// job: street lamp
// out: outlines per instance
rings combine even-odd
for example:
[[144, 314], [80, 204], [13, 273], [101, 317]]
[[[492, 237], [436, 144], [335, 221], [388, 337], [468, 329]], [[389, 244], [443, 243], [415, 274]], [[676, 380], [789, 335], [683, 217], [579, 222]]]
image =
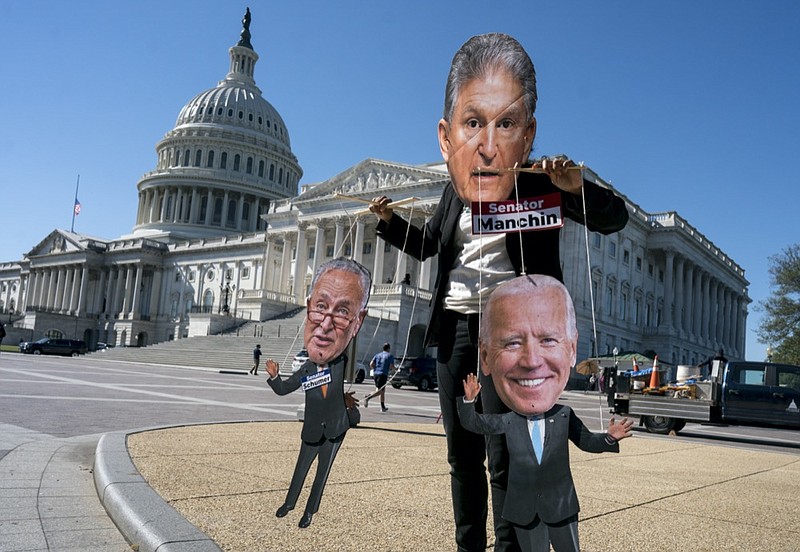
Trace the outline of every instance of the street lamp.
[[771, 346], [772, 345], [768, 345], [767, 350], [766, 348], [767, 362], [772, 362], [772, 360], [773, 350]]

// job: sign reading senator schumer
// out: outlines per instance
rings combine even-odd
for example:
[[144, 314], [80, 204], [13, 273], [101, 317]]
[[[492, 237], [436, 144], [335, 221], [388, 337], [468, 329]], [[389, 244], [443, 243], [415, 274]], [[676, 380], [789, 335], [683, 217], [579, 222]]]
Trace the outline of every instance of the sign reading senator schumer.
[[552, 193], [544, 196], [514, 200], [491, 202], [472, 202], [471, 206], [472, 218], [472, 234], [490, 234], [505, 233], [511, 231], [528, 231], [558, 228], [563, 227], [560, 193]]

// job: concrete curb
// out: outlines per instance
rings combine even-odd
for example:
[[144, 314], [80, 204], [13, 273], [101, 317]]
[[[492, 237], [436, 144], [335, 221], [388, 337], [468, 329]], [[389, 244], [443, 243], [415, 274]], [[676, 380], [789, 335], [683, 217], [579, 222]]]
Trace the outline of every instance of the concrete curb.
[[222, 552], [217, 544], [162, 499], [147, 483], [137, 470], [130, 457], [127, 447], [127, 436], [137, 431], [123, 431], [103, 434], [96, 447], [93, 475], [98, 496], [108, 514], [128, 541], [137, 546], [140, 552]]

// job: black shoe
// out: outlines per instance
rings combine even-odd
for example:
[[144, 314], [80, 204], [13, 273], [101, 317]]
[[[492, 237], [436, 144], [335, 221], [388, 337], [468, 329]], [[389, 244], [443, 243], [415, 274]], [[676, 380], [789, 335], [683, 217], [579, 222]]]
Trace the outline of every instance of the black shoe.
[[366, 395], [364, 398], [364, 407], [367, 408], [368, 406], [369, 401], [371, 397], [370, 395]]
[[387, 407], [383, 405], [381, 405], [381, 411], [384, 412], [388, 411], [388, 407]]
[[312, 521], [313, 514], [307, 511], [303, 513], [303, 515], [298, 524], [299, 529], [300, 528], [305, 528], [309, 527]]
[[280, 506], [276, 512], [276, 517], [281, 518], [285, 517], [293, 508], [285, 504], [284, 504]]

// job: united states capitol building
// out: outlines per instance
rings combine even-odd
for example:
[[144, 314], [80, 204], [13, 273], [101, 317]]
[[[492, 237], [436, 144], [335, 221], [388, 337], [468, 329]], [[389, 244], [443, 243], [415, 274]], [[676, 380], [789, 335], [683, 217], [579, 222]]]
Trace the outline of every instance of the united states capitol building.
[[[55, 228], [19, 260], [0, 263], [0, 312], [12, 322], [9, 337], [22, 333], [29, 340], [46, 336], [84, 339], [91, 349], [98, 342], [133, 347], [217, 333], [254, 320], [264, 320], [303, 306], [315, 267], [339, 254], [354, 258], [372, 270], [374, 283], [367, 321], [359, 338], [359, 349], [367, 346], [366, 332], [412, 355], [424, 355], [423, 339], [436, 272], [436, 258], [421, 262], [401, 254], [376, 237], [376, 220], [356, 198], [419, 198], [402, 213], [420, 225], [432, 215], [449, 176], [443, 163], [420, 166], [370, 158], [320, 183], [299, 185], [304, 171], [291, 148], [289, 132], [277, 110], [264, 98], [254, 79], [258, 55], [251, 45], [248, 20], [237, 43], [230, 48], [230, 69], [216, 87], [198, 93], [180, 110], [175, 125], [156, 146], [155, 168], [138, 180], [138, 211], [130, 234], [108, 240]], [[584, 227], [567, 220], [562, 233], [562, 260], [565, 282], [575, 300], [580, 335], [578, 359], [613, 351], [656, 351], [662, 361], [673, 364], [697, 364], [721, 348], [730, 359], [744, 358], [746, 318], [750, 300], [744, 270], [676, 212], [646, 213], [632, 200], [615, 190], [626, 202], [631, 220], [622, 232], [606, 236], [584, 233]], [[609, 185], [588, 166], [585, 177]], [[358, 350], [359, 358], [371, 352]]]

